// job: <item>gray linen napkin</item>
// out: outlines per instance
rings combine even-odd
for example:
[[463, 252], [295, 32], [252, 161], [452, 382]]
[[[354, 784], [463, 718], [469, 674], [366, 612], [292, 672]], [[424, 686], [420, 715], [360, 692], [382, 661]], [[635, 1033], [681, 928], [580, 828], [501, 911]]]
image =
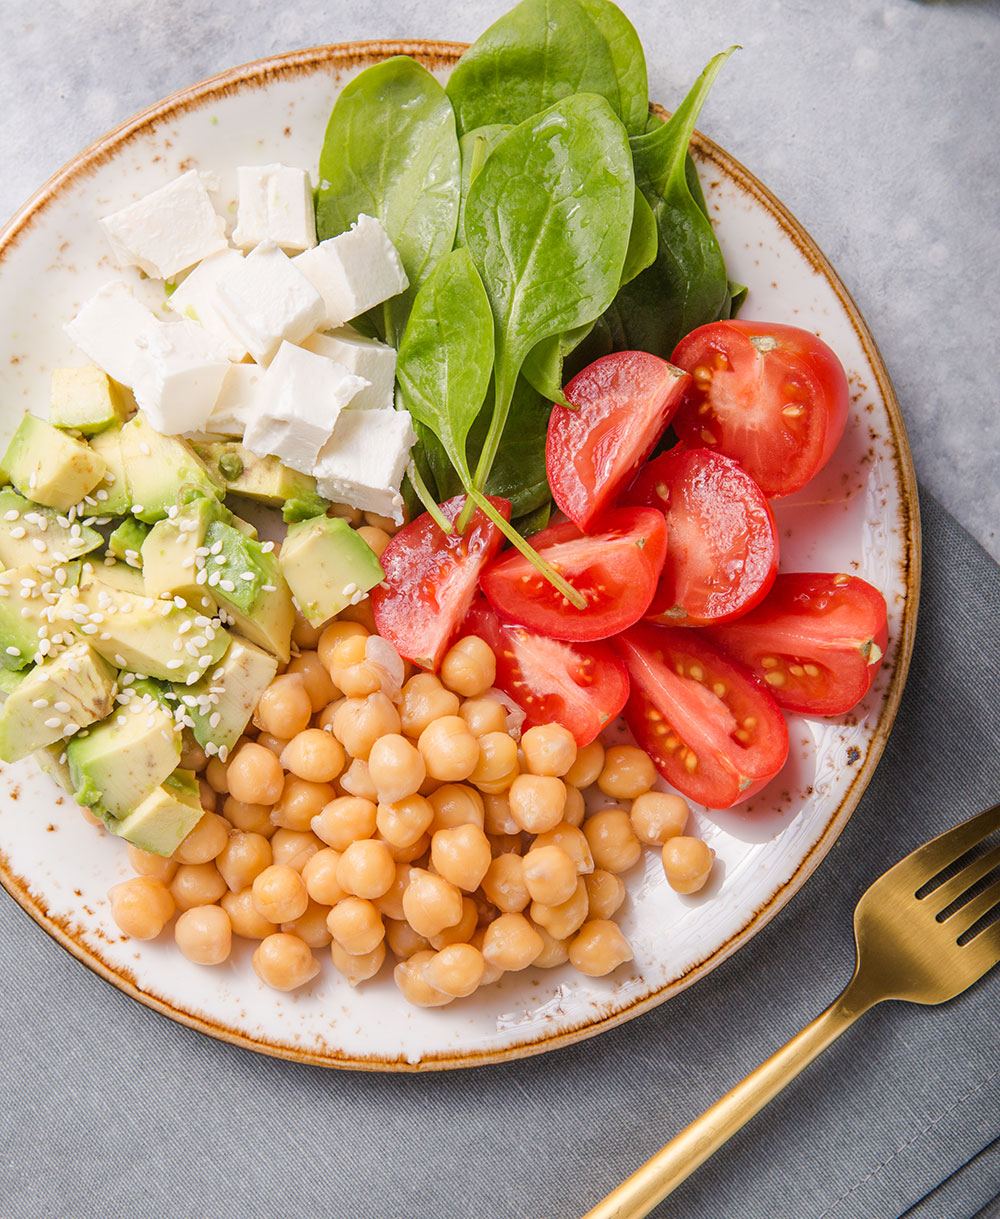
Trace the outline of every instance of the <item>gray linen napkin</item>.
[[[829, 857], [788, 907], [743, 950], [683, 995], [617, 1030], [550, 1055], [501, 1066], [419, 1077], [333, 1072], [255, 1056], [177, 1026], [127, 999], [60, 949], [10, 899], [0, 898], [0, 1062], [5, 1095], [0, 1120], [0, 1216], [205, 1219], [229, 1214], [350, 1219], [569, 1219], [580, 1214], [830, 1002], [849, 977], [853, 961], [851, 913], [869, 882], [918, 843], [1000, 798], [1000, 711], [1000, 570], [932, 498], [924, 496], [925, 575], [916, 651], [897, 726], [869, 790]], [[711, 1219], [988, 1219], [1000, 1190], [1000, 969], [967, 994], [938, 1009], [886, 1003], [870, 1013], [656, 1211], [656, 1215]]]

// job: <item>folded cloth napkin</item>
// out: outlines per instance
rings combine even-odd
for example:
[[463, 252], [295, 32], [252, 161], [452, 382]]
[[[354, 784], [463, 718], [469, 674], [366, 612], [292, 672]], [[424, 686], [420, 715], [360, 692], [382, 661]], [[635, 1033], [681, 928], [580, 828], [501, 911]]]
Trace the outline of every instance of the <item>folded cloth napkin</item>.
[[[207, 1219], [232, 1213], [264, 1217], [362, 1219], [571, 1219], [584, 1211], [828, 1004], [848, 980], [853, 962], [851, 911], [867, 884], [920, 842], [1000, 799], [1000, 570], [930, 496], [924, 496], [924, 581], [917, 641], [905, 697], [887, 751], [860, 806], [825, 862], [786, 909], [730, 960], [671, 1002], [615, 1030], [547, 1056], [473, 1070], [411, 1077], [332, 1072], [257, 1056], [195, 1034], [138, 1006], [77, 963], [8, 900], [0, 900], [0, 1049], [6, 1098], [0, 1118], [0, 1216]], [[1000, 973], [999, 968], [964, 995], [939, 1008], [887, 1003], [874, 1009], [654, 1213], [694, 1219], [968, 1219], [995, 1215], [1000, 1183]]]

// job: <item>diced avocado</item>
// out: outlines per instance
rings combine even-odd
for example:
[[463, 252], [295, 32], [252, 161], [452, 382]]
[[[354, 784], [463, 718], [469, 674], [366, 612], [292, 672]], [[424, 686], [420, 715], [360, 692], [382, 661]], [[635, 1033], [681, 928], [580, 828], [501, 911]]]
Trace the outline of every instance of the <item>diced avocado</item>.
[[5, 698], [14, 692], [32, 670], [27, 669], [17, 672], [1, 667], [0, 668], [0, 696]]
[[70, 524], [65, 516], [61, 517], [65, 524], [59, 523], [61, 514], [51, 508], [43, 507], [26, 499], [11, 488], [4, 488], [0, 493], [0, 563], [7, 568], [29, 565], [63, 563], [93, 550], [104, 543], [96, 529], [75, 522]]
[[191, 687], [177, 687], [177, 695], [185, 713], [192, 720], [195, 739], [202, 746], [213, 744], [220, 750], [227, 751], [233, 748], [244, 730], [262, 694], [276, 674], [277, 658], [246, 640], [234, 635], [222, 661]]
[[208, 574], [205, 587], [232, 619], [237, 632], [287, 662], [290, 654], [290, 640], [294, 614], [290, 591], [281, 573], [277, 556], [257, 541], [246, 537], [230, 525], [223, 522], [213, 522], [206, 531], [205, 544], [210, 553], [205, 561]]
[[133, 517], [127, 517], [108, 537], [108, 550], [132, 568], [141, 570], [142, 564], [141, 548], [150, 531], [150, 527]]
[[147, 595], [154, 597], [178, 595], [184, 597], [199, 595], [207, 579], [202, 573], [207, 528], [217, 517], [218, 501], [200, 497], [173, 516], [156, 522], [142, 543], [141, 564]]
[[37, 417], [26, 414], [14, 434], [2, 460], [2, 468], [11, 483], [36, 503], [65, 512], [95, 488], [104, 476], [106, 468], [103, 458], [88, 445]]
[[139, 596], [145, 596], [145, 588], [142, 572], [124, 562], [117, 562], [112, 564], [106, 563], [94, 568], [94, 574], [101, 582], [117, 590]]
[[372, 588], [384, 579], [384, 573], [377, 557], [361, 536], [344, 519], [320, 516], [290, 526], [280, 552], [280, 567], [302, 613], [312, 626], [318, 626], [347, 606], [358, 602]]
[[153, 523], [167, 516], [168, 509], [180, 502], [181, 488], [195, 487], [212, 496], [221, 497], [223, 490], [221, 479], [214, 476], [186, 442], [176, 437], [165, 436], [153, 429], [141, 412], [123, 426], [120, 434], [133, 514], [147, 523]]
[[329, 503], [317, 492], [316, 481], [312, 476], [290, 469], [273, 455], [261, 457], [254, 455], [238, 441], [192, 442], [192, 447], [210, 469], [221, 477], [227, 494], [238, 494], [270, 505], [281, 506], [285, 521], [304, 519], [325, 513]]
[[142, 697], [123, 707], [85, 733], [67, 742], [66, 751], [75, 796], [78, 802], [120, 820], [135, 808], [177, 768], [180, 752], [180, 733], [171, 715], [152, 699]]
[[50, 745], [46, 746], [36, 752], [33, 756], [40, 769], [51, 777], [68, 793], [73, 794], [73, 784], [65, 752], [67, 742], [60, 741]]
[[[48, 638], [50, 642], [46, 650], [63, 641], [60, 637], [64, 629], [55, 623], [63, 590], [69, 583], [61, 584], [53, 577], [44, 576], [32, 566], [20, 566], [0, 573], [0, 664], [5, 670], [20, 671], [31, 663], [41, 647], [41, 638]], [[78, 636], [70, 626], [65, 642], [73, 642]]]
[[59, 655], [36, 666], [7, 699], [0, 714], [0, 758], [8, 762], [14, 762], [105, 717], [111, 712], [116, 686], [116, 671], [84, 641], [72, 646]]
[[107, 469], [102, 480], [94, 490], [93, 496], [98, 502], [98, 510], [101, 515], [122, 516], [130, 511], [131, 501], [123, 454], [120, 428], [115, 428], [90, 438], [90, 446], [105, 461]]
[[171, 856], [204, 815], [197, 784], [191, 772], [178, 769], [169, 776], [131, 812], [113, 826], [114, 832], [140, 849], [158, 855]]
[[128, 414], [128, 407], [119, 386], [97, 367], [57, 368], [52, 371], [49, 422], [62, 429], [76, 430], [87, 436], [92, 436], [123, 424]]

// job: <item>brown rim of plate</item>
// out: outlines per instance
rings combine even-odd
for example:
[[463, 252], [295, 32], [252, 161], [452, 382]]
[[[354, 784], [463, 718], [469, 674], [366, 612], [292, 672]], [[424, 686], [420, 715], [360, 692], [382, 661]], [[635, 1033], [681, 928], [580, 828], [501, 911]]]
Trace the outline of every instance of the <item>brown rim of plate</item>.
[[[184, 1011], [139, 989], [131, 978], [110, 968], [89, 948], [74, 939], [69, 925], [50, 916], [31, 892], [27, 881], [13, 872], [5, 855], [0, 852], [0, 881], [26, 912], [71, 954], [132, 998], [184, 1025], [243, 1048], [312, 1065], [391, 1072], [413, 1072], [493, 1064], [550, 1051], [608, 1030], [658, 1005], [710, 972], [764, 927], [804, 884], [830, 849], [856, 807], [886, 744], [901, 698], [914, 641], [920, 580], [920, 527], [917, 485], [903, 417], [882, 356], [853, 299], [820, 249], [794, 216], [752, 173], [712, 141], [696, 131], [693, 143], [701, 157], [713, 164], [771, 213], [790, 240], [835, 292], [876, 375], [879, 392], [888, 409], [904, 516], [906, 601], [892, 676], [864, 762], [821, 836], [793, 874], [728, 941], [680, 977], [625, 1008], [574, 1028], [502, 1050], [436, 1055], [412, 1063], [401, 1058], [354, 1058], [272, 1045]], [[43, 185], [0, 231], [0, 260], [64, 185], [90, 172], [137, 135], [154, 127], [162, 120], [249, 85], [263, 86], [272, 80], [327, 68], [346, 70], [400, 54], [411, 55], [430, 70], [452, 66], [467, 45], [453, 42], [379, 40], [322, 46], [279, 55], [233, 68], [175, 93], [138, 113], [79, 153]]]

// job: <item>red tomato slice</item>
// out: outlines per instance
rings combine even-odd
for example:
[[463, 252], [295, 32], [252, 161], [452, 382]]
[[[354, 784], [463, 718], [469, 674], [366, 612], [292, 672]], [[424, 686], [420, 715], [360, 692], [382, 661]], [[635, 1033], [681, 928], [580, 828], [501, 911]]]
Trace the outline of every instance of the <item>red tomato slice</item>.
[[573, 734], [579, 747], [589, 743], [621, 712], [628, 695], [629, 683], [624, 664], [604, 642], [572, 644], [536, 634], [521, 626], [504, 623], [484, 599], [480, 597], [473, 605], [463, 630], [485, 640], [493, 649], [497, 659], [496, 686], [507, 694], [525, 711], [527, 727], [554, 722], [560, 723]]
[[882, 595], [865, 580], [844, 574], [780, 573], [769, 595], [758, 607], [738, 621], [710, 632], [716, 643], [763, 679], [778, 703], [787, 709], [815, 715], [838, 715], [847, 712], [865, 696], [879, 668], [887, 643], [886, 603]]
[[692, 382], [673, 424], [685, 447], [709, 447], [740, 462], [769, 498], [787, 495], [801, 488], [825, 465], [843, 434], [848, 412], [849, 388], [843, 368], [833, 351], [811, 332], [781, 324], [728, 320], [703, 325], [681, 340], [671, 359], [692, 373]]
[[641, 618], [650, 604], [666, 556], [666, 528], [662, 512], [647, 508], [613, 509], [601, 518], [599, 532], [585, 536], [570, 522], [561, 522], [531, 536], [533, 547], [588, 600], [582, 611], [569, 604], [526, 558], [515, 551], [508, 552], [482, 575], [482, 589], [501, 617], [553, 638], [574, 641], [593, 641], [610, 637]]
[[710, 644], [701, 632], [641, 623], [623, 633], [611, 644], [624, 661], [632, 684], [624, 716], [639, 745], [649, 753], [661, 775], [684, 795], [711, 808], [728, 808], [754, 795], [782, 769], [788, 753], [788, 728], [774, 699], [749, 672]]
[[[393, 537], [381, 558], [386, 581], [371, 592], [377, 632], [392, 643], [403, 657], [422, 668], [436, 672], [448, 647], [467, 613], [483, 570], [497, 554], [504, 539], [499, 531], [477, 508], [464, 535], [443, 533], [428, 514], [422, 514]], [[465, 503], [465, 495], [452, 498], [440, 506], [443, 516], [452, 523], [458, 518]], [[490, 496], [491, 503], [509, 521], [510, 502]]]
[[586, 367], [566, 385], [565, 396], [576, 409], [555, 405], [548, 421], [546, 460], [548, 479], [557, 506], [584, 532], [609, 504], [652, 450], [681, 402], [691, 377], [660, 358], [642, 351], [625, 351], [604, 356]]
[[642, 469], [624, 497], [626, 502], [659, 508], [665, 514], [668, 544], [667, 557], [647, 618], [669, 625], [700, 626], [727, 621], [746, 612], [763, 599], [775, 578], [778, 564], [778, 535], [774, 517], [760, 488], [737, 462], [706, 449], [687, 450], [680, 446], [654, 459]]

